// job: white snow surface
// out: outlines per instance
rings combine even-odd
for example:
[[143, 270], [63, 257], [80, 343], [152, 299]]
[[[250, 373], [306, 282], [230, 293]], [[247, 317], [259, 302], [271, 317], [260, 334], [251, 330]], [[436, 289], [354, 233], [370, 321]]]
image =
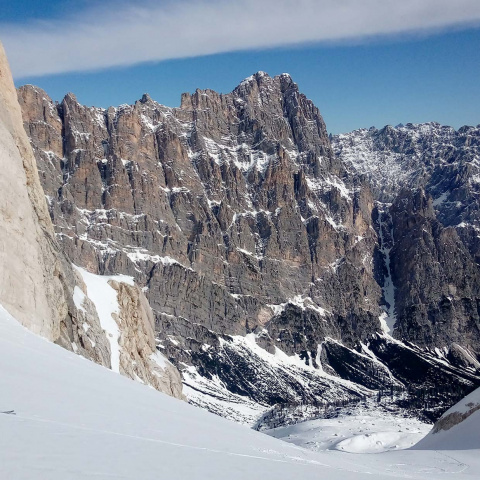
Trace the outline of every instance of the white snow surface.
[[85, 299], [85, 295], [81, 289], [77, 286], [76, 285], [74, 289], [73, 300], [75, 305], [77, 309], [82, 311], [86, 314], [86, 311], [83, 305], [83, 303]]
[[[111, 348], [111, 369], [115, 372], [119, 373], [120, 359], [120, 353], [119, 338], [120, 334], [117, 322], [113, 319], [113, 314], [119, 314], [119, 307], [117, 297], [117, 291], [107, 283], [111, 280], [126, 283], [133, 286], [134, 282], [133, 277], [123, 275], [113, 276], [105, 276], [93, 274], [84, 269], [74, 265], [74, 267], [81, 275], [87, 287], [87, 295], [94, 304], [102, 327], [105, 332]], [[74, 295], [74, 299], [75, 303], [81, 299], [80, 305], [84, 302], [75, 288]], [[75, 300], [75, 292], [77, 295], [77, 300]]]
[[268, 434], [299, 446], [315, 451], [337, 450], [352, 453], [377, 453], [395, 450], [401, 450], [412, 447], [428, 433], [432, 426], [413, 418], [405, 417], [401, 410], [390, 412], [377, 406], [376, 400], [369, 400], [367, 405], [360, 404], [342, 409], [342, 413], [334, 418], [312, 420], [285, 427], [281, 427], [267, 431]]
[[452, 448], [462, 450], [480, 450], [480, 388], [474, 391], [444, 413], [440, 420], [453, 414], [459, 414], [465, 417], [463, 420], [447, 429], [442, 429], [436, 432], [432, 431], [420, 442], [413, 448], [420, 449], [429, 449], [448, 450]]
[[156, 479], [183, 480], [191, 478], [215, 480], [259, 479], [266, 480], [292, 479], [366, 480], [391, 478], [432, 479], [459, 479], [478, 478], [480, 456], [478, 451], [435, 452], [406, 450], [375, 455], [353, 455], [339, 451], [313, 452], [254, 431], [189, 405], [110, 371], [28, 332], [0, 306], [0, 412], [14, 410], [16, 415], [0, 413], [0, 478], [12, 480], [57, 480]]

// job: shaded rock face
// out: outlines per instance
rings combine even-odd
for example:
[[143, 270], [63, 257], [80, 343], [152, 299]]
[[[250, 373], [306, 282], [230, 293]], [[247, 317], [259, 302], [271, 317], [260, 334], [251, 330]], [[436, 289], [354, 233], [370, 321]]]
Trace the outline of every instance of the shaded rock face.
[[71, 324], [66, 322], [63, 325], [64, 331], [60, 341], [56, 341], [65, 348], [72, 349], [78, 354], [107, 368], [111, 368], [111, 352], [109, 343], [105, 333], [101, 326], [97, 311], [95, 306], [88, 296], [88, 290], [81, 276], [77, 271], [70, 266], [71, 273], [75, 281], [75, 287], [73, 291], [73, 296], [78, 296], [80, 291], [82, 302], [78, 302], [78, 308], [74, 300], [72, 303], [76, 313]]
[[383, 254], [387, 253], [391, 272], [383, 272], [384, 277], [390, 273], [395, 292], [389, 315], [395, 323], [395, 336], [426, 346], [449, 346], [454, 343], [467, 346], [478, 355], [480, 334], [479, 301], [479, 212], [479, 183], [480, 127], [463, 127], [459, 130], [433, 123], [419, 125], [407, 124], [406, 126], [365, 129], [331, 137], [333, 147], [337, 156], [343, 160], [347, 168], [367, 178], [377, 201], [377, 224], [384, 228], [379, 242]]
[[[477, 307], [478, 289], [476, 218], [477, 207], [474, 163], [477, 133], [475, 129], [456, 132], [433, 125], [456, 143], [453, 152], [426, 127], [363, 131], [329, 139], [321, 115], [287, 74], [272, 78], [259, 71], [225, 96], [209, 90], [182, 95], [180, 108], [163, 107], [146, 95], [132, 106], [105, 109], [82, 107], [71, 93], [58, 105], [43, 91], [30, 85], [18, 90], [26, 130], [31, 139], [56, 236], [68, 258], [94, 273], [131, 275], [144, 292], [154, 313], [156, 337], [162, 351], [181, 369], [190, 400], [222, 414], [222, 405], [252, 401], [263, 408], [276, 402], [361, 397], [377, 389], [408, 384], [408, 378], [392, 375], [389, 357], [378, 359], [389, 341], [377, 332], [389, 331], [396, 339], [418, 343], [417, 358], [425, 358], [451, 378], [467, 368], [469, 375], [460, 381], [462, 394], [480, 381], [475, 369], [480, 350]], [[452, 225], [472, 218], [471, 229]], [[435, 362], [428, 348], [439, 347]], [[254, 344], [241, 340], [254, 335]], [[375, 353], [368, 345], [381, 344]]]
[[409, 339], [419, 345], [451, 345], [454, 341], [479, 352], [480, 318], [479, 314], [480, 300], [480, 271], [477, 264], [455, 229], [451, 227], [444, 227], [435, 214], [431, 197], [420, 190], [413, 192], [402, 192], [390, 208], [395, 244], [391, 251], [392, 273], [396, 287], [395, 300], [397, 320], [396, 329], [397, 337]]

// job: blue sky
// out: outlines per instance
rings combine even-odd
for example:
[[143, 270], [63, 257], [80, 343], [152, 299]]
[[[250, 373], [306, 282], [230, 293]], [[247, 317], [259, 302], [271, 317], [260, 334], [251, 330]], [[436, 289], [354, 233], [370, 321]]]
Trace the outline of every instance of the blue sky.
[[[363, 127], [412, 122], [436, 121], [455, 126], [480, 123], [480, 27], [473, 20], [480, 11], [471, 0], [460, 0], [455, 5], [466, 12], [451, 11], [443, 0], [425, 0], [422, 12], [415, 10], [423, 0], [401, 2], [403, 10], [394, 11], [398, 2], [383, 1], [404, 22], [385, 24], [386, 13], [375, 15], [380, 0], [365, 0], [364, 7], [370, 6], [372, 12], [357, 12], [354, 1], [345, 0], [344, 4], [351, 4], [351, 15], [337, 11], [334, 0], [299, 0], [306, 14], [290, 15], [289, 0], [265, 1], [256, 17], [264, 17], [257, 24], [249, 17], [242, 20], [242, 15], [229, 0], [201, 0], [194, 2], [153, 2], [117, 3], [113, 15], [108, 7], [98, 11], [98, 2], [45, 0], [10, 2], [1, 0], [0, 35], [9, 56], [17, 85], [32, 83], [44, 88], [53, 99], [60, 100], [69, 91], [74, 92], [81, 103], [103, 107], [133, 102], [146, 92], [162, 104], [178, 106], [181, 92], [209, 88], [228, 93], [244, 78], [261, 69], [273, 75], [289, 72], [302, 91], [318, 105], [325, 119], [329, 132], [337, 133]], [[275, 11], [271, 32], [265, 16], [273, 7]], [[432, 11], [442, 3], [446, 5], [443, 11]], [[313, 24], [320, 30], [305, 34]], [[283, 25], [281, 34], [277, 34], [275, 25]], [[218, 21], [227, 28], [217, 28]], [[186, 9], [177, 11], [182, 3]]]

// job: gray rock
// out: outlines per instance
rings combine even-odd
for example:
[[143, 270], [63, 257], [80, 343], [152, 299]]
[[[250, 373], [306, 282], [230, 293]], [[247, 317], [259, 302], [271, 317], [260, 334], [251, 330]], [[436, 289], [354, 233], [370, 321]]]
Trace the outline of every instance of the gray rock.
[[[475, 158], [479, 133], [471, 127], [456, 131], [436, 124], [365, 130], [332, 138], [333, 149], [319, 110], [301, 93], [288, 74], [273, 78], [259, 71], [227, 95], [204, 89], [182, 96], [180, 108], [164, 107], [145, 95], [133, 105], [104, 110], [80, 105], [71, 93], [58, 105], [36, 86], [20, 87], [18, 94], [58, 240], [69, 259], [95, 273], [132, 275], [143, 290], [154, 312], [156, 334], [165, 354], [183, 371], [185, 383], [205, 396], [253, 400], [264, 407], [279, 401], [310, 401], [327, 396], [332, 399], [359, 398], [375, 389], [406, 382], [390, 372], [389, 359], [378, 360], [381, 348], [369, 360], [361, 349], [385, 329], [378, 318], [386, 319], [395, 338], [420, 345], [417, 356], [423, 359], [430, 347], [448, 350], [455, 342], [478, 362], [480, 333], [478, 329], [478, 209]], [[326, 381], [325, 373], [354, 382], [353, 390]], [[455, 353], [446, 376], [468, 366]], [[275, 363], [278, 351], [290, 358], [288, 368]], [[480, 379], [471, 373], [464, 388], [472, 388]], [[222, 378], [226, 388], [216, 387], [213, 378]], [[300, 387], [307, 380], [311, 386], [305, 393]], [[253, 337], [255, 345], [238, 339]]]

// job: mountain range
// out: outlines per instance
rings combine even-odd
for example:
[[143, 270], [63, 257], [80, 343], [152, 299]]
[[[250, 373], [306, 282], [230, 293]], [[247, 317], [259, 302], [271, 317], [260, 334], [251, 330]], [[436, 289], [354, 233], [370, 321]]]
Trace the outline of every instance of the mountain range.
[[[251, 425], [277, 405], [333, 405], [359, 401], [386, 391], [402, 393], [396, 402], [422, 418], [434, 419], [480, 384], [480, 276], [479, 259], [480, 127], [449, 128], [435, 123], [358, 130], [347, 134], [330, 136], [317, 107], [305, 97], [288, 73], [273, 77], [259, 71], [226, 95], [208, 89], [182, 95], [180, 108], [164, 107], [145, 94], [136, 104], [105, 109], [81, 105], [72, 93], [57, 104], [40, 88], [29, 85], [17, 89], [25, 128], [31, 144], [59, 250], [77, 274], [79, 294], [54, 341], [101, 364], [159, 388], [150, 358], [157, 351], [170, 366], [167, 391], [220, 415]], [[94, 302], [91, 292], [101, 277], [117, 290], [120, 321], [110, 330], [103, 325], [101, 300]], [[98, 315], [96, 331], [87, 317], [89, 309]], [[181, 372], [183, 393], [178, 388]]]

